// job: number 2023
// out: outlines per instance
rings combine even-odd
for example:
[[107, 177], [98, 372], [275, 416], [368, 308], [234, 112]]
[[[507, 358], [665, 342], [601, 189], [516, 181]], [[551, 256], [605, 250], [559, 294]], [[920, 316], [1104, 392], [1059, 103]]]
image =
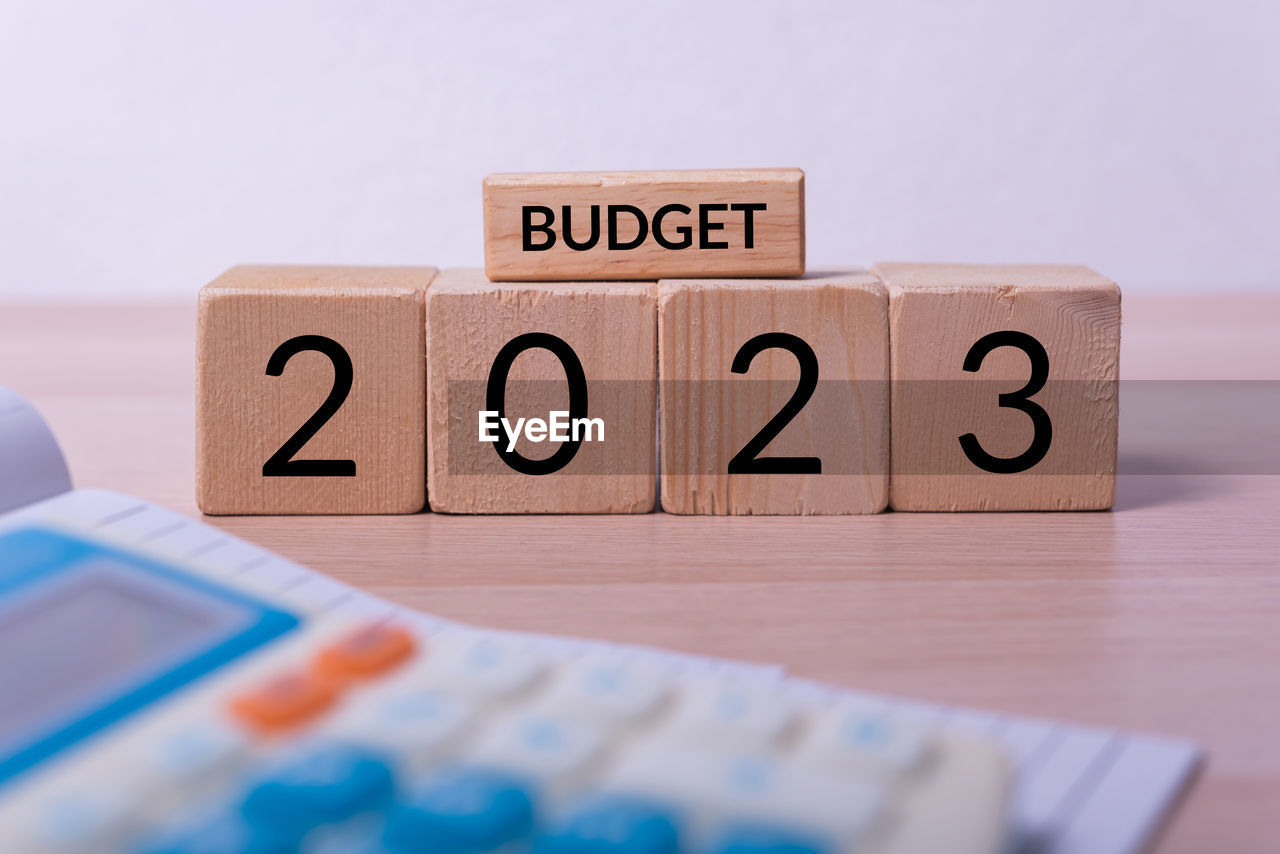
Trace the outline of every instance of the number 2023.
[[[973, 344], [962, 363], [964, 372], [978, 373], [986, 356], [1000, 347], [1018, 348], [1030, 358], [1031, 374], [1023, 388], [997, 396], [998, 407], [1019, 410], [1030, 418], [1035, 432], [1028, 448], [1014, 457], [997, 457], [984, 450], [973, 432], [957, 437], [967, 460], [986, 472], [1010, 475], [1029, 470], [1044, 459], [1051, 445], [1053, 429], [1049, 414], [1031, 398], [1045, 387], [1049, 373], [1049, 357], [1042, 344], [1029, 333], [1004, 329], [984, 336]], [[324, 402], [262, 466], [263, 477], [355, 477], [356, 461], [348, 459], [294, 459], [296, 455], [340, 409], [352, 389], [354, 373], [351, 357], [339, 343], [325, 336], [303, 335], [286, 340], [270, 356], [265, 373], [270, 376], [281, 376], [290, 358], [304, 351], [316, 351], [329, 358], [334, 370], [333, 385]], [[819, 457], [763, 457], [759, 456], [807, 404], [817, 387], [820, 366], [813, 350], [802, 338], [786, 332], [767, 332], [747, 340], [737, 352], [730, 368], [734, 374], [747, 374], [754, 357], [771, 348], [793, 353], [800, 366], [800, 378], [790, 399], [728, 463], [728, 474], [820, 474], [823, 466]], [[568, 384], [570, 418], [586, 418], [589, 401], [585, 371], [575, 351], [562, 339], [548, 333], [532, 332], [515, 337], [500, 350], [491, 367], [486, 388], [486, 407], [502, 416], [505, 410], [505, 392], [509, 373], [516, 357], [528, 349], [547, 349], [562, 363]], [[543, 459], [529, 459], [496, 443], [493, 448], [506, 465], [522, 474], [543, 475], [562, 470], [576, 455], [582, 443], [576, 439], [565, 443], [552, 455]]]

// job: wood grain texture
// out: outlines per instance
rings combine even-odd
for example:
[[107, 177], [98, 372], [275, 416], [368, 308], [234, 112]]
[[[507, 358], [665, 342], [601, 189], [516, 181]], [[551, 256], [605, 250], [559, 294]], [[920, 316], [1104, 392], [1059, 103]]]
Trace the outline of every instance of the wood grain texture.
[[[656, 356], [656, 283], [560, 283], [541, 285], [490, 282], [480, 270], [445, 270], [433, 284], [427, 299], [428, 407], [430, 426], [428, 494], [432, 510], [454, 513], [647, 513], [655, 506]], [[535, 475], [516, 472], [500, 459], [492, 444], [478, 441], [478, 414], [485, 406], [488, 377], [497, 354], [514, 337], [533, 332], [548, 333], [565, 341], [579, 358], [586, 380], [589, 416], [604, 421], [604, 441], [583, 442], [569, 464], [553, 474]], [[510, 369], [505, 396], [507, 418], [547, 418], [550, 411], [570, 409], [566, 367], [547, 349], [531, 349], [518, 356]], [[559, 447], [521, 439], [514, 449], [528, 459], [550, 457]]]
[[[731, 170], [495, 174], [484, 180], [485, 259], [487, 276], [494, 281], [635, 280], [689, 276], [793, 276], [805, 272], [804, 174], [799, 169], [739, 169]], [[648, 235], [635, 249], [609, 248], [609, 205], [631, 205], [645, 215]], [[556, 241], [544, 250], [525, 250], [523, 206], [539, 205], [551, 210]], [[618, 213], [617, 245], [624, 246], [639, 236], [640, 227], [633, 214]], [[564, 207], [570, 208], [571, 234], [578, 246], [591, 242], [593, 214], [598, 217], [598, 240], [591, 248], [571, 249], [564, 237]], [[672, 210], [663, 215], [660, 226], [653, 226], [659, 211], [669, 205], [684, 205], [689, 211]], [[690, 243], [686, 248], [667, 248], [654, 235], [660, 229], [670, 247]], [[742, 204], [766, 206], [750, 212], [730, 209]], [[549, 240], [543, 233], [531, 234], [535, 246]], [[545, 223], [545, 215], [530, 216], [533, 224]], [[704, 213], [699, 205], [725, 206]]]
[[[671, 513], [720, 515], [823, 514], [863, 514], [884, 511], [888, 495], [889, 447], [888, 328], [886, 291], [878, 280], [863, 269], [842, 273], [816, 273], [799, 280], [665, 280], [659, 283], [659, 364], [661, 403], [661, 507]], [[752, 358], [745, 374], [731, 371], [737, 352], [755, 336], [778, 332], [797, 336], [813, 350], [818, 366], [816, 389], [800, 410], [758, 456], [762, 458], [815, 457], [821, 461], [821, 474], [727, 473], [731, 459], [779, 413], [797, 390], [802, 373], [797, 355], [785, 349], [765, 349]]]
[[[1272, 737], [1280, 709], [1274, 662], [1280, 659], [1280, 600], [1275, 569], [1280, 547], [1280, 477], [1273, 468], [1240, 475], [1189, 471], [1182, 458], [1208, 441], [1234, 441], [1234, 418], [1194, 410], [1152, 419], [1158, 430], [1122, 423], [1116, 507], [1111, 513], [891, 513], [858, 517], [539, 516], [210, 517], [208, 523], [377, 594], [448, 618], [508, 629], [547, 632], [779, 663], [795, 674], [860, 689], [1195, 739], [1209, 751], [1207, 771], [1151, 854], [1273, 854], [1275, 815], [1280, 812], [1280, 741]], [[77, 486], [123, 491], [194, 516], [195, 304], [42, 305], [0, 304], [0, 380], [30, 399], [46, 417], [64, 448]], [[1198, 294], [1125, 293], [1121, 369], [1125, 381], [1280, 381], [1280, 296], [1232, 296], [1207, 286]]]
[[[1092, 510], [1109, 508], [1114, 504], [1118, 419], [1118, 369], [1120, 338], [1120, 292], [1114, 283], [1086, 268], [1012, 265], [879, 264], [875, 269], [888, 287], [893, 387], [890, 505], [896, 510], [934, 511], [1017, 510]], [[1031, 371], [1028, 355], [1011, 346], [991, 350], [975, 373], [963, 370], [967, 353], [980, 338], [1003, 329], [1027, 333], [1040, 342], [1049, 357], [1048, 383], [1030, 399], [1049, 413], [1053, 438], [1043, 459], [1021, 474], [986, 473], [969, 460], [958, 437], [973, 432], [985, 452], [1000, 458], [1016, 458], [1033, 444], [1035, 424], [1025, 412], [998, 405], [998, 395], [1025, 387]]]
[[[425, 443], [424, 294], [436, 271], [432, 268], [290, 267], [235, 267], [202, 289], [199, 298], [196, 391], [196, 474], [198, 505], [208, 514], [304, 514], [414, 513], [425, 505]], [[357, 464], [355, 477], [263, 476], [263, 464], [316, 412], [334, 387], [335, 367], [321, 352], [301, 352], [289, 359], [279, 377], [265, 374], [272, 353], [284, 342], [301, 335], [323, 336], [338, 342], [351, 358], [353, 378], [349, 396], [294, 459], [351, 459]]]

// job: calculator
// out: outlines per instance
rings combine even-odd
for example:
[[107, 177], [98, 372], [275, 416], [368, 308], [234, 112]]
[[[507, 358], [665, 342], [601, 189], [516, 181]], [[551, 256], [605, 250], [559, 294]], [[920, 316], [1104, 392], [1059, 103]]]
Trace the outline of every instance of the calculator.
[[[808, 687], [746, 668], [695, 668], [621, 648], [576, 646], [416, 616], [370, 596], [335, 604], [261, 578], [261, 551], [189, 519], [188, 527], [217, 535], [213, 546], [166, 550], [162, 530], [132, 542], [88, 525], [67, 525], [38, 507], [0, 521], [0, 839], [6, 854], [478, 854], [485, 851], [567, 854], [998, 854], [1009, 842], [1010, 762], [995, 739], [915, 718], [867, 696]], [[140, 501], [81, 490], [55, 501], [99, 502], [119, 521]]]

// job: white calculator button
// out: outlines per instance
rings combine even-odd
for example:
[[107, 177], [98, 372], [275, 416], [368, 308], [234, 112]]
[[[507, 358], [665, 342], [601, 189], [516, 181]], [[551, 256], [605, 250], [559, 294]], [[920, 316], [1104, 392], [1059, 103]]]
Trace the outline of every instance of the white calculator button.
[[935, 738], [923, 723], [915, 721], [908, 715], [892, 715], [886, 707], [873, 704], [851, 703], [838, 705], [820, 715], [797, 751], [796, 761], [801, 764], [838, 773], [903, 774], [919, 768], [925, 763], [933, 748]]
[[324, 728], [326, 732], [338, 735], [342, 740], [382, 748], [404, 757], [411, 763], [434, 759], [446, 751], [458, 741], [475, 718], [475, 705], [462, 697], [431, 689], [383, 691], [364, 697], [357, 697]]
[[1003, 750], [989, 739], [938, 731], [929, 773], [920, 775], [902, 788], [903, 802], [896, 811], [888, 852], [944, 851], [948, 854], [986, 854], [1009, 849], [1010, 824], [1008, 807], [1011, 769]]
[[661, 736], [707, 747], [717, 747], [745, 751], [764, 750], [774, 746], [786, 735], [796, 718], [795, 708], [772, 691], [744, 683], [713, 683], [707, 686], [691, 686], [682, 698], [672, 719], [660, 732]]
[[740, 820], [791, 828], [824, 838], [837, 847], [846, 845], [862, 837], [882, 814], [886, 790], [867, 779], [838, 779], [826, 774], [813, 774], [766, 755], [666, 748], [642, 743], [629, 750], [605, 775], [600, 785], [606, 790], [648, 798], [693, 810], [694, 820], [703, 827]]
[[496, 768], [528, 777], [537, 782], [557, 784], [571, 781], [586, 771], [600, 754], [605, 742], [600, 730], [589, 724], [568, 718], [535, 714], [520, 714], [496, 723], [468, 757], [473, 764]]
[[650, 665], [613, 658], [592, 657], [578, 662], [567, 668], [556, 681], [539, 707], [552, 713], [583, 718], [606, 726], [636, 722], [652, 714], [671, 691], [671, 679], [665, 671]]
[[83, 788], [57, 792], [41, 800], [33, 806], [26, 823], [27, 838], [41, 851], [62, 852], [109, 851], [129, 832], [132, 819], [129, 800], [112, 790], [110, 781], [102, 778]]
[[503, 700], [517, 696], [532, 687], [544, 673], [545, 665], [542, 659], [521, 644], [504, 638], [458, 633], [436, 639], [420, 671], [425, 678], [446, 688], [483, 700]]
[[249, 742], [242, 730], [211, 720], [202, 723], [168, 729], [138, 744], [142, 749], [138, 756], [161, 786], [186, 785], [204, 780], [235, 767], [248, 754]]

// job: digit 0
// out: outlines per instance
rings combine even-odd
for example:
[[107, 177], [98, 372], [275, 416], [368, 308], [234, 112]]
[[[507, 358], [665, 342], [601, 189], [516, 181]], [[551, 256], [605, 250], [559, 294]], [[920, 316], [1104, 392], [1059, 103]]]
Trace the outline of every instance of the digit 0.
[[[489, 373], [486, 390], [486, 409], [495, 412], [499, 420], [505, 417], [505, 393], [510, 370], [517, 356], [529, 349], [544, 349], [556, 356], [563, 366], [568, 384], [570, 419], [586, 418], [588, 410], [588, 393], [584, 369], [576, 353], [563, 339], [549, 333], [533, 332], [520, 335], [507, 342], [496, 356]], [[536, 460], [528, 459], [515, 450], [507, 451], [503, 442], [495, 442], [493, 447], [505, 464], [521, 473], [531, 475], [544, 475], [553, 473], [565, 467], [573, 459], [582, 443], [582, 436], [565, 442], [549, 457]]]
[[999, 394], [998, 407], [1015, 409], [1028, 415], [1032, 422], [1034, 431], [1030, 446], [1021, 454], [1008, 458], [993, 456], [983, 449], [976, 436], [971, 432], [960, 436], [958, 440], [967, 458], [976, 466], [990, 473], [1011, 474], [1027, 471], [1039, 463], [1048, 452], [1052, 439], [1052, 424], [1048, 413], [1037, 403], [1029, 399], [1044, 387], [1049, 375], [1049, 357], [1042, 344], [1029, 334], [1020, 331], [1004, 330], [987, 334], [972, 345], [964, 360], [963, 371], [977, 372], [988, 354], [999, 347], [1013, 347], [1021, 350], [1030, 358], [1031, 374], [1026, 384], [1018, 391]]

